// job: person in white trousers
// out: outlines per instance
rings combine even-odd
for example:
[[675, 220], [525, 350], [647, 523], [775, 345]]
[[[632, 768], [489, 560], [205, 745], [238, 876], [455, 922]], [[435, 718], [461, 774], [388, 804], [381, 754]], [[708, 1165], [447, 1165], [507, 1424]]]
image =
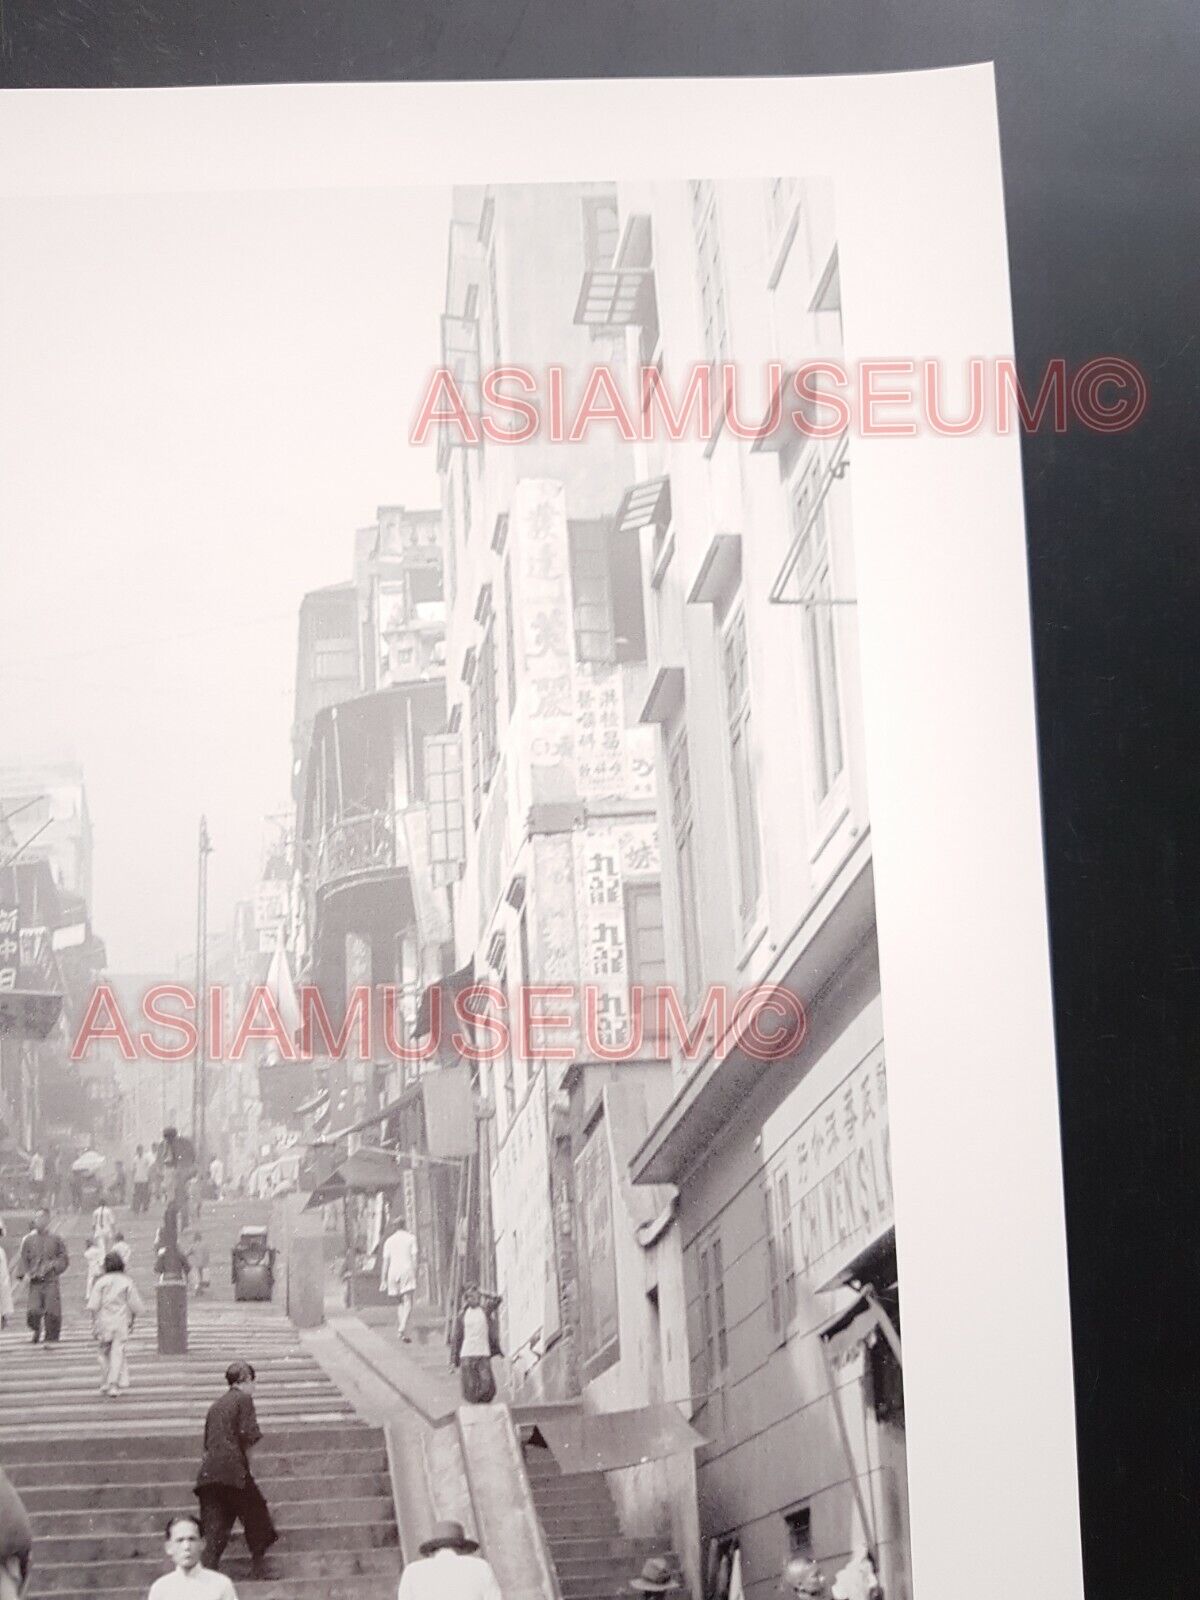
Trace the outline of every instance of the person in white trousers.
[[101, 1370], [101, 1392], [114, 1398], [130, 1385], [126, 1347], [138, 1316], [144, 1314], [144, 1306], [135, 1285], [125, 1272], [121, 1255], [111, 1251], [105, 1258], [103, 1270], [93, 1286], [87, 1301], [87, 1308], [91, 1314]]
[[397, 1300], [397, 1332], [403, 1342], [411, 1342], [406, 1330], [415, 1298], [418, 1255], [417, 1238], [405, 1228], [403, 1216], [397, 1216], [393, 1224], [393, 1229], [384, 1243], [382, 1252], [381, 1290]]

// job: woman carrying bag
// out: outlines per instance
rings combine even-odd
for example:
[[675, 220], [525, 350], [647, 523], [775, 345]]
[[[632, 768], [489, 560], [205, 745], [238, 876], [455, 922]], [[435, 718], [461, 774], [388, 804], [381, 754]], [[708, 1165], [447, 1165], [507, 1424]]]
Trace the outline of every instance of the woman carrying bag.
[[87, 1308], [91, 1314], [101, 1370], [101, 1392], [114, 1398], [130, 1385], [126, 1348], [137, 1318], [144, 1313], [143, 1303], [132, 1280], [125, 1271], [122, 1256], [111, 1250], [104, 1259], [103, 1268], [88, 1297]]

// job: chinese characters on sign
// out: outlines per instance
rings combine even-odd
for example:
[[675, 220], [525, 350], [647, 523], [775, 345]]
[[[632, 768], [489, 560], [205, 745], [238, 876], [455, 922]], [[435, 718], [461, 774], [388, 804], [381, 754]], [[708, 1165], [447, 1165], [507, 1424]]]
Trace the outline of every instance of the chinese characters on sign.
[[573, 836], [577, 859], [576, 880], [581, 886], [582, 981], [595, 993], [597, 1039], [606, 1046], [618, 1044], [627, 1034], [629, 1022], [629, 970], [620, 850], [614, 835], [609, 830], [590, 828]]
[[796, 1231], [799, 1270], [817, 1287], [829, 1282], [894, 1223], [885, 1070], [882, 1052], [875, 1052], [856, 1067], [800, 1126], [788, 1154], [797, 1180]]
[[580, 669], [575, 685], [575, 718], [578, 791], [582, 796], [596, 798], [623, 794], [626, 780], [623, 729], [624, 720], [620, 671], [596, 669], [586, 677]]
[[259, 937], [259, 949], [262, 954], [274, 951], [279, 933], [285, 926], [288, 914], [289, 900], [289, 885], [286, 880], [264, 879], [257, 884], [255, 891], [255, 927]]

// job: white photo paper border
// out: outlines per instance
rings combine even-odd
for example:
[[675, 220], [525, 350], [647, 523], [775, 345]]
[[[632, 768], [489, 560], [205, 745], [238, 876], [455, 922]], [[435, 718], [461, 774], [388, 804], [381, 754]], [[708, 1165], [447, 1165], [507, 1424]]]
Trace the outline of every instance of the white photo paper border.
[[[851, 470], [870, 804], [904, 1330], [906, 1418], [914, 1600], [1012, 1600], [1013, 1584], [1051, 1600], [1082, 1597], [1064, 1217], [1039, 803], [1019, 437], [985, 432], [972, 437], [852, 438]], [[635, 80], [88, 91], [14, 91], [0, 95], [0, 196], [385, 187], [647, 177], [825, 175], [834, 180], [847, 359], [940, 359], [953, 380], [972, 356], [1011, 356], [1013, 344], [994, 81], [988, 64], [927, 73], [815, 79]]]

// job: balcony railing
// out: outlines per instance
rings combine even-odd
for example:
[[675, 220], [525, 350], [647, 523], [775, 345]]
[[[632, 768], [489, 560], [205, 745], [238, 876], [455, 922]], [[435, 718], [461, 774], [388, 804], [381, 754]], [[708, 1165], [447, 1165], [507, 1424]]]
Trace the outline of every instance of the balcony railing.
[[338, 879], [392, 869], [404, 864], [405, 858], [398, 840], [395, 815], [390, 812], [375, 811], [359, 817], [344, 819], [328, 828], [322, 837], [318, 848], [316, 864], [316, 882], [320, 888]]

